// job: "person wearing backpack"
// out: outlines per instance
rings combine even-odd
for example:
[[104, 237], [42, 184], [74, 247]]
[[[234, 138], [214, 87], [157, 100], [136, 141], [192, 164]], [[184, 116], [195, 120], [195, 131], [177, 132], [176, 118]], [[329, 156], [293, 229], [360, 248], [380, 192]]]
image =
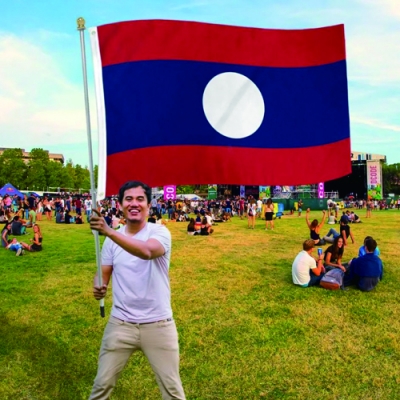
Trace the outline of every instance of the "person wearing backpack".
[[323, 265], [323, 254], [321, 253], [316, 260], [312, 255], [315, 245], [314, 240], [308, 238], [303, 244], [303, 250], [296, 257], [292, 265], [292, 275], [293, 283], [302, 287], [308, 287], [318, 285], [325, 272], [325, 269]]

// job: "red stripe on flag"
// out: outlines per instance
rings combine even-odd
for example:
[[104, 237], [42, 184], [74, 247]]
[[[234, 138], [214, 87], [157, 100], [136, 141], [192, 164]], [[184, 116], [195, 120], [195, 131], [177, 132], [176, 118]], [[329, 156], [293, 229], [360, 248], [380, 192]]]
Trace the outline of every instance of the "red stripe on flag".
[[137, 180], [142, 181], [152, 187], [163, 186], [167, 184], [181, 185], [196, 184], [207, 184], [212, 181], [219, 184], [264, 185], [296, 185], [311, 184], [332, 180], [351, 173], [350, 146], [350, 138], [327, 145], [293, 149], [268, 149], [233, 147], [195, 146], [169, 146], [138, 149], [107, 156], [106, 196], [117, 194], [120, 186], [128, 180]]
[[233, 26], [184, 21], [162, 20], [141, 20], [115, 23], [98, 27], [99, 42], [103, 66], [135, 61], [150, 60], [177, 60], [200, 61], [268, 67], [300, 67], [317, 66], [340, 61], [346, 58], [345, 49], [344, 25], [339, 25], [312, 29], [292, 30], [265, 29]]

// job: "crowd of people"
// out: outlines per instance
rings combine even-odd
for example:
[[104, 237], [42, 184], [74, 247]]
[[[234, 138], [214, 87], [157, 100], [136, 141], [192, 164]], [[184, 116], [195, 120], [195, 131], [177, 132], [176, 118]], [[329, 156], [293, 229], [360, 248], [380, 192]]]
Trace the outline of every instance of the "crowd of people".
[[[151, 189], [142, 182], [132, 181], [121, 186], [118, 198], [109, 198], [100, 202], [99, 207], [93, 207], [90, 196], [83, 197], [59, 196], [55, 198], [28, 196], [15, 202], [8, 198], [0, 198], [0, 215], [5, 223], [1, 233], [2, 246], [20, 256], [26, 251], [37, 252], [42, 250], [43, 237], [37, 221], [41, 221], [43, 214], [50, 222], [54, 217], [56, 223], [84, 223], [82, 214], [90, 224], [90, 228], [105, 236], [101, 257], [101, 284], [99, 276], [94, 276], [93, 295], [98, 301], [105, 298], [110, 280], [113, 275], [113, 307], [101, 344], [97, 375], [94, 382], [90, 399], [108, 398], [131, 354], [138, 350], [142, 350], [155, 373], [163, 398], [185, 399], [185, 395], [179, 373], [179, 349], [177, 331], [173, 317], [170, 300], [169, 270], [171, 251], [171, 233], [161, 225], [172, 222], [188, 222], [187, 231], [188, 235], [208, 236], [213, 234], [216, 223], [229, 223], [232, 217], [247, 218], [247, 227], [254, 230], [256, 219], [265, 219], [265, 230], [273, 230], [275, 210], [272, 199], [257, 200], [252, 197], [243, 198], [191, 201], [182, 199], [165, 201], [151, 196]], [[356, 258], [344, 262], [344, 249], [356, 240], [349, 225], [362, 222], [355, 212], [346, 209], [340, 216], [336, 205], [331, 204], [328, 211], [322, 211], [322, 221], [310, 220], [310, 209], [306, 210], [306, 223], [311, 237], [303, 242], [303, 249], [296, 257], [292, 265], [293, 284], [302, 287], [319, 285], [330, 272], [339, 271], [343, 276], [343, 286], [355, 285], [362, 291], [372, 291], [383, 278], [383, 266], [376, 240], [369, 236], [365, 238]], [[327, 216], [329, 225], [339, 224], [338, 231], [332, 227], [323, 237], [322, 232]], [[31, 228], [33, 233], [29, 243], [8, 236], [25, 236]], [[317, 257], [313, 257], [314, 247], [329, 244], [325, 251], [319, 247]], [[303, 204], [299, 200], [297, 216], [301, 216]]]
[[[356, 243], [350, 224], [361, 223], [361, 218], [355, 211], [345, 210], [340, 217], [338, 203], [328, 199], [328, 211], [323, 210], [321, 221], [309, 219], [310, 209], [306, 211], [306, 222], [311, 238], [303, 243], [303, 250], [296, 258], [292, 266], [293, 282], [301, 286], [312, 286], [319, 283], [324, 275], [334, 267], [343, 271], [345, 284], [357, 282], [364, 289], [372, 289], [382, 277], [383, 271], [382, 263], [368, 254], [378, 257], [380, 253], [373, 238], [367, 236], [359, 253], [358, 261], [343, 262], [344, 249], [351, 242]], [[44, 216], [49, 222], [54, 218], [56, 223], [74, 224], [84, 224], [84, 217], [89, 223], [92, 213], [93, 204], [90, 195], [83, 196], [66, 194], [52, 198], [48, 196], [41, 198], [32, 194], [23, 197], [13, 196], [0, 197], [0, 217], [5, 223], [1, 233], [2, 247], [15, 252], [18, 257], [26, 252], [41, 251], [43, 238], [38, 223]], [[233, 216], [246, 217], [248, 229], [255, 229], [256, 218], [265, 220], [265, 230], [274, 229], [274, 205], [271, 199], [258, 200], [251, 196], [244, 198], [238, 196], [231, 199], [192, 200], [182, 199], [165, 201], [152, 195], [147, 222], [164, 225], [170, 222], [188, 222], [186, 234], [206, 236], [213, 234], [216, 223], [229, 222]], [[99, 211], [107, 226], [113, 229], [117, 229], [125, 225], [126, 221], [116, 196], [99, 201]], [[374, 271], [374, 285], [365, 285], [359, 277], [356, 267], [364, 262], [369, 265], [369, 271]], [[367, 219], [371, 216], [371, 211], [383, 207], [383, 202], [359, 200], [354, 203], [358, 210], [365, 207]], [[314, 259], [311, 255], [314, 247], [330, 244], [323, 254]], [[26, 235], [30, 227], [34, 232], [29, 244], [9, 236], [19, 236]], [[338, 229], [332, 227], [322, 236], [322, 232], [326, 219], [328, 225], [338, 225]], [[298, 215], [301, 216], [303, 204], [301, 199], [298, 204]]]
[[[316, 218], [310, 222], [309, 217], [310, 210], [307, 208], [306, 217], [306, 223], [311, 237], [303, 242], [303, 249], [296, 257], [292, 265], [292, 278], [294, 284], [303, 287], [308, 287], [320, 284], [326, 274], [335, 269], [340, 270], [342, 274], [340, 284], [343, 289], [345, 286], [356, 285], [361, 291], [370, 291], [376, 287], [379, 282], [383, 277], [383, 263], [379, 257], [380, 253], [376, 240], [369, 236], [365, 238], [363, 244], [359, 249], [357, 258], [354, 258], [348, 262], [343, 261], [345, 247], [350, 244], [349, 240], [355, 245], [355, 239], [353, 233], [350, 228], [350, 224], [362, 222], [354, 212], [344, 211], [339, 221], [334, 221], [339, 223], [339, 232], [332, 228], [322, 238], [321, 235], [328, 211], [322, 211], [322, 219], [320, 223]], [[318, 257], [313, 258], [312, 254], [316, 246], [325, 246], [328, 242], [330, 245], [324, 252], [321, 247], [319, 248]], [[330, 217], [335, 217], [332, 211]]]

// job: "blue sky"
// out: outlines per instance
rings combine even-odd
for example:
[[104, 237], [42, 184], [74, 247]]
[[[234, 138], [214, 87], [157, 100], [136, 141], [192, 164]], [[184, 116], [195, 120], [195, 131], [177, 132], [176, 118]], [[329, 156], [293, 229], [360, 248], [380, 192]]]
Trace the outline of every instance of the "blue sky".
[[[83, 93], [79, 36], [76, 27], [76, 19], [82, 15], [86, 20], [86, 26], [90, 27], [123, 20], [144, 19], [177, 19], [266, 28], [300, 29], [345, 23], [349, 90], [352, 150], [386, 155], [389, 164], [400, 162], [400, 8], [397, 0], [310, 0], [306, 1], [284, 0], [140, 0], [58, 0], [14, 0], [3, 3], [0, 34], [0, 147], [21, 147], [27, 150], [37, 147], [64, 154], [65, 158], [83, 165], [88, 165], [88, 155]], [[87, 49], [94, 150], [94, 162], [97, 163], [96, 141], [96, 122], [93, 79], [90, 47], [87, 39]]]

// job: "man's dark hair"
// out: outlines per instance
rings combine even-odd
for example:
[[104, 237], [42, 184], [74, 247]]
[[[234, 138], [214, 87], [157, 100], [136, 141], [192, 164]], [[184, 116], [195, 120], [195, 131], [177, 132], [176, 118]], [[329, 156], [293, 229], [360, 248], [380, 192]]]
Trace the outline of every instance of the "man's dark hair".
[[15, 217], [14, 215], [13, 221], [18, 221], [19, 220], [19, 216], [17, 214]]
[[370, 238], [366, 240], [365, 241], [365, 246], [369, 252], [374, 252], [377, 246], [377, 242], [374, 239]]
[[151, 201], [151, 188], [147, 185], [140, 181], [129, 181], [120, 187], [119, 192], [118, 199], [119, 203], [122, 203], [124, 197], [125, 191], [133, 188], [142, 187], [146, 195], [148, 205]]
[[364, 240], [364, 246], [366, 242], [368, 239], [373, 239], [373, 237], [371, 236], [366, 236]]

